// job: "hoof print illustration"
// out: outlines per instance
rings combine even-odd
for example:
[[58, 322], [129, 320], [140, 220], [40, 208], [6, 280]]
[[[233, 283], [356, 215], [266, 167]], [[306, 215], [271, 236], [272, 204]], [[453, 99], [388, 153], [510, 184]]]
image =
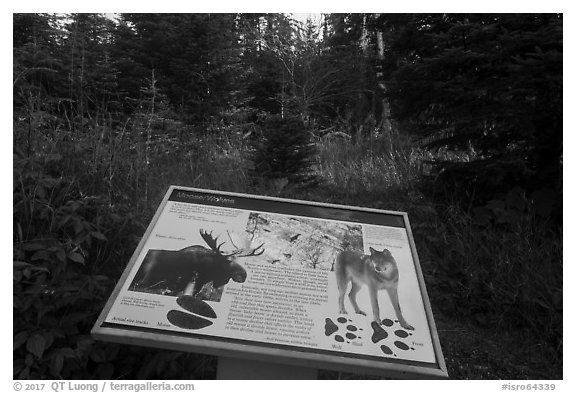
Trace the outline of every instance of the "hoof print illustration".
[[376, 343], [386, 338], [387, 338], [388, 334], [385, 330], [381, 328], [379, 324], [377, 322], [373, 321], [371, 324], [372, 330], [373, 328], [372, 343]]
[[406, 344], [400, 341], [395, 341], [394, 343], [397, 348], [404, 350], [408, 350], [410, 348]]
[[380, 348], [384, 354], [391, 355], [393, 354], [393, 352], [389, 347], [385, 345], [381, 345]]
[[204, 318], [177, 310], [172, 310], [167, 313], [167, 318], [169, 322], [178, 327], [186, 329], [191, 329], [195, 330], [204, 328], [208, 326], [212, 325], [213, 322]]
[[176, 303], [186, 310], [199, 315], [206, 317], [212, 318], [216, 318], [217, 316], [211, 306], [203, 300], [194, 297], [190, 295], [184, 295], [177, 298]]
[[167, 318], [169, 322], [178, 327], [186, 329], [191, 329], [195, 330], [204, 328], [213, 324], [213, 322], [202, 317], [214, 318], [218, 317], [211, 306], [203, 300], [194, 297], [189, 295], [185, 295], [178, 297], [176, 301], [179, 306], [188, 311], [195, 314], [192, 314], [177, 310], [170, 310], [167, 314]]
[[329, 318], [326, 318], [325, 321], [325, 335], [328, 336], [329, 336], [338, 330], [338, 326]]
[[338, 335], [336, 335], [335, 338], [336, 341], [340, 342], [344, 342], [345, 340], [342, 336]]
[[382, 324], [388, 327], [390, 327], [395, 323], [392, 320], [388, 319], [384, 319], [383, 321], [382, 319]]
[[405, 338], [408, 337], [409, 334], [406, 331], [402, 330], [397, 330], [393, 333], [395, 333], [395, 335], [401, 338]]

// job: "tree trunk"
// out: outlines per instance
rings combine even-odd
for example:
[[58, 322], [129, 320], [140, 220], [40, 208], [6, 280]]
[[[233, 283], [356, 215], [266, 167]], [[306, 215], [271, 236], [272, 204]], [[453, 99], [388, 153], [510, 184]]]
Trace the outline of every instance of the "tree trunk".
[[[381, 105], [382, 105], [381, 122], [383, 129], [389, 133], [393, 130], [391, 128], [390, 111], [390, 107], [388, 99], [385, 95], [387, 91], [386, 86], [384, 81], [384, 77], [382, 69], [382, 64], [384, 60], [384, 54], [385, 46], [383, 38], [383, 32], [379, 30], [376, 33], [377, 37], [378, 53], [378, 58], [380, 65], [377, 70], [377, 75], [378, 86], [382, 95], [383, 95]], [[375, 14], [375, 18], [379, 18], [379, 14]]]
[[156, 70], [152, 69], [151, 80], [151, 91], [152, 95], [151, 100], [151, 107], [148, 119], [147, 128], [147, 135], [145, 151], [145, 165], [146, 169], [145, 174], [145, 201], [148, 201], [148, 182], [149, 176], [150, 158], [151, 136], [151, 128], [155, 110], [156, 83], [155, 75], [155, 71]]

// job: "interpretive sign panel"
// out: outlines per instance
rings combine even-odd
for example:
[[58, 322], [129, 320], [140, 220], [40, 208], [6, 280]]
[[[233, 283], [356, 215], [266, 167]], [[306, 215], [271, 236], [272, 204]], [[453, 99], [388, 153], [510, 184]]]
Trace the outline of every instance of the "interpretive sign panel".
[[447, 377], [446, 370], [407, 216], [403, 213], [171, 186], [147, 231], [92, 331], [95, 338], [111, 341], [298, 365], [401, 377]]

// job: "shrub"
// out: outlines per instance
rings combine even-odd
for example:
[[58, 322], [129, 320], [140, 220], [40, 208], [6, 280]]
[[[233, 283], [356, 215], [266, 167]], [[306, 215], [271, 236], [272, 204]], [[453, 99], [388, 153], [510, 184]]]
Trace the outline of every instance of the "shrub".
[[13, 218], [14, 247], [13, 278], [14, 378], [23, 379], [58, 378], [110, 378], [114, 369], [112, 362], [118, 353], [118, 346], [94, 342], [90, 335], [90, 330], [109, 295], [114, 282], [110, 277], [118, 275], [125, 265], [120, 264], [108, 265], [107, 262], [118, 257], [128, 260], [128, 256], [120, 254], [116, 247], [119, 243], [131, 244], [136, 231], [134, 215], [118, 212], [121, 207], [112, 208], [104, 198], [83, 194], [74, 180], [69, 177], [52, 175], [46, 172], [60, 165], [61, 157], [55, 154], [38, 158], [24, 158], [14, 155]]

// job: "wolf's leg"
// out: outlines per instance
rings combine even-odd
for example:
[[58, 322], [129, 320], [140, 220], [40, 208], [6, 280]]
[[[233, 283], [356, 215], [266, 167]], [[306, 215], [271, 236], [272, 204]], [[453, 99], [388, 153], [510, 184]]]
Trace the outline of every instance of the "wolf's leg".
[[356, 296], [360, 289], [361, 289], [361, 285], [360, 285], [353, 280], [352, 281], [352, 286], [349, 295], [350, 301], [356, 313], [363, 315], [367, 314], [361, 310], [358, 306], [357, 302], [356, 301]]
[[340, 254], [337, 258], [335, 264], [335, 274], [339, 296], [338, 300], [339, 306], [339, 314], [346, 314], [347, 312], [345, 308], [344, 301], [344, 296], [350, 279], [347, 274], [346, 270], [342, 264], [342, 255]]
[[373, 320], [379, 324], [381, 323], [379, 312], [378, 291], [376, 287], [377, 286], [370, 285], [368, 286], [371, 303], [373, 316]]
[[387, 291], [394, 309], [396, 315], [401, 326], [405, 329], [410, 330], [415, 330], [404, 318], [401, 311], [397, 290], [397, 286], [391, 288], [387, 288]]
[[344, 301], [344, 296], [346, 292], [347, 286], [348, 286], [347, 277], [339, 277], [337, 274], [337, 283], [339, 294], [339, 299], [338, 297], [339, 305], [339, 313], [342, 314], [346, 314], [347, 312], [345, 308]]

